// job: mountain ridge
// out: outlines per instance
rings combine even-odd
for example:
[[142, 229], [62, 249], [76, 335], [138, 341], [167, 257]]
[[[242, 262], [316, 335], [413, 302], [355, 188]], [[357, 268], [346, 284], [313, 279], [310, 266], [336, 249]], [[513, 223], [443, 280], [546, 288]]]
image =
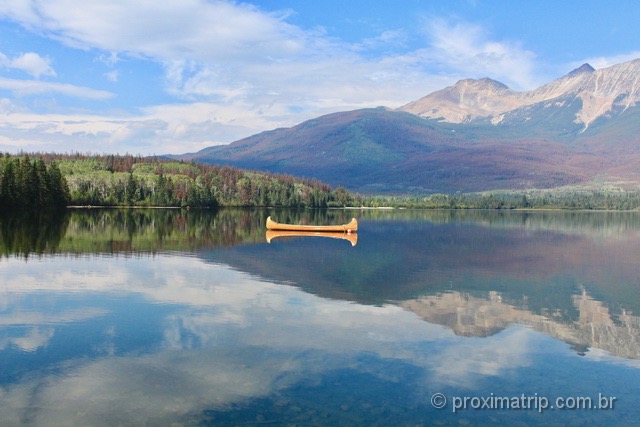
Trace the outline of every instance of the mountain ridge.
[[237, 167], [300, 175], [365, 193], [412, 192], [426, 193], [443, 192], [447, 193], [504, 189], [548, 188], [570, 185], [611, 185], [637, 188], [640, 184], [640, 172], [637, 167], [640, 161], [640, 59], [597, 70], [586, 63], [561, 77], [530, 91], [518, 92], [491, 78], [461, 80], [452, 86], [437, 91], [395, 110], [382, 107], [334, 113], [312, 119], [291, 127], [263, 132], [224, 146], [215, 146], [177, 157], [213, 163], [229, 164]]
[[[525, 108], [540, 102], [549, 102], [560, 97], [574, 96], [582, 101], [581, 109], [576, 113], [576, 121], [583, 124], [586, 129], [593, 122], [617, 106], [629, 107], [637, 104], [640, 100], [640, 59], [631, 61], [596, 70], [590, 64], [584, 64], [564, 76], [530, 91], [517, 92], [498, 82], [500, 90], [496, 90], [496, 84], [487, 85], [487, 78], [476, 80], [471, 79], [461, 80], [453, 85], [402, 106], [398, 110], [412, 113], [421, 117], [435, 119], [451, 123], [468, 123], [478, 119], [488, 119], [495, 125], [500, 124], [504, 114], [520, 108]], [[473, 108], [477, 105], [481, 105], [486, 108]], [[467, 115], [461, 115], [461, 111], [466, 111]]]

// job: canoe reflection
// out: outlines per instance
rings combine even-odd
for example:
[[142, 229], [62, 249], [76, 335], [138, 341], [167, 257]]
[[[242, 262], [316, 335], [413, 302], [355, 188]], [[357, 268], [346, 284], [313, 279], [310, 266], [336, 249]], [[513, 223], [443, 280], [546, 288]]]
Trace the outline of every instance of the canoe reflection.
[[272, 239], [283, 237], [325, 237], [337, 239], [342, 239], [346, 240], [350, 242], [352, 246], [356, 246], [358, 238], [357, 233], [334, 232], [321, 232], [299, 231], [288, 231], [270, 230], [266, 230], [266, 241], [270, 244]]

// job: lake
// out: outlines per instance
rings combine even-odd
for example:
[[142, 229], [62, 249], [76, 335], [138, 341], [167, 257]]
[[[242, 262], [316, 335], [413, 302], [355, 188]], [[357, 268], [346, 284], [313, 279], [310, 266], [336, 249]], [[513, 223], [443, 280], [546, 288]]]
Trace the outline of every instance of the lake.
[[[292, 211], [280, 210], [134, 210], [76, 210], [61, 218], [5, 218], [0, 221], [0, 422], [3, 426], [232, 425], [635, 425], [640, 417], [640, 213], [620, 212], [381, 211], [367, 210]], [[278, 221], [317, 224], [347, 222], [353, 215], [361, 225], [355, 239], [268, 236], [264, 224], [268, 214]]]

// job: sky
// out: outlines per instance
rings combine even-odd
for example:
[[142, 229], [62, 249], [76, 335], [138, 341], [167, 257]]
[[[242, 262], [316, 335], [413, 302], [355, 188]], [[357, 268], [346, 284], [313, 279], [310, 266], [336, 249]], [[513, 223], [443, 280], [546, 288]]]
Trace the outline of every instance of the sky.
[[490, 77], [516, 90], [528, 90], [562, 76], [586, 62], [598, 69], [640, 57], [640, 2], [629, 0], [268, 0], [250, 2], [205, 0], [0, 0], [0, 151], [12, 153], [37, 151], [70, 153], [171, 154], [193, 152], [212, 145], [226, 144], [262, 131], [291, 126], [328, 113], [380, 106], [396, 108], [463, 79]]

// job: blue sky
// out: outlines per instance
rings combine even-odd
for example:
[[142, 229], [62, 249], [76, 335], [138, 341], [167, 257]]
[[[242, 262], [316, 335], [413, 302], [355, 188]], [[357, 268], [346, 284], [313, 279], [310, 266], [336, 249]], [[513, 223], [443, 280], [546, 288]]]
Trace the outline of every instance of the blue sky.
[[598, 69], [640, 57], [640, 2], [633, 0], [599, 1], [440, 0], [268, 0], [248, 2], [201, 0], [0, 0], [0, 150], [5, 152], [32, 151], [151, 154], [182, 153], [229, 142], [263, 131], [292, 125], [331, 112], [383, 105], [395, 108], [450, 85], [460, 79], [490, 77], [518, 90], [527, 90], [561, 76], [586, 62]]

